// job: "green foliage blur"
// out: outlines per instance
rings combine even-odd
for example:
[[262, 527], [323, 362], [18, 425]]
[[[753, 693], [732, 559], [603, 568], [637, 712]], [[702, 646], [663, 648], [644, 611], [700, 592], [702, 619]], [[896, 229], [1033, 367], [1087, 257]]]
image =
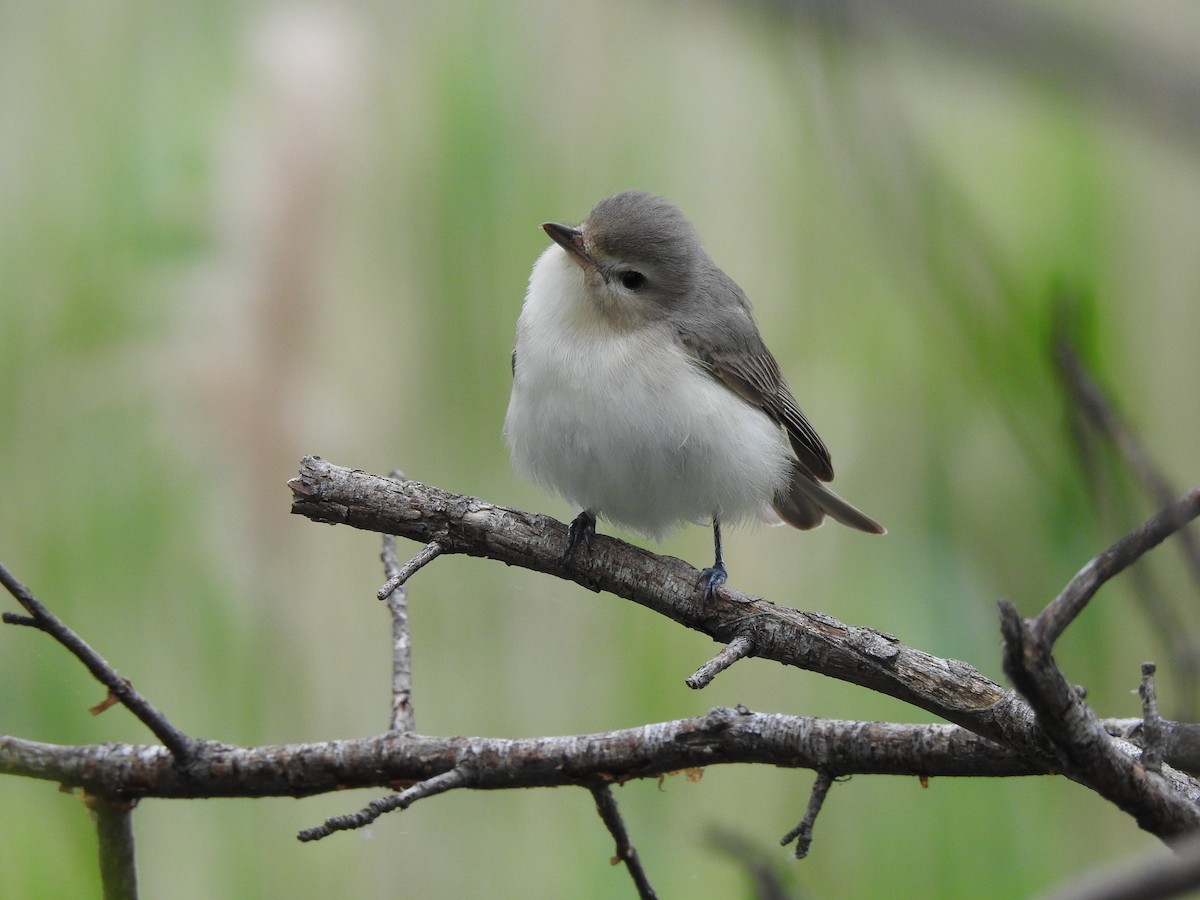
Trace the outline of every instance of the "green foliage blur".
[[[376, 536], [290, 517], [287, 482], [306, 453], [566, 518], [575, 512], [510, 474], [502, 438], [512, 333], [530, 266], [547, 242], [540, 221], [580, 221], [598, 198], [631, 186], [666, 194], [694, 220], [712, 256], [748, 292], [767, 340], [834, 456], [839, 491], [890, 527], [883, 540], [831, 526], [810, 534], [767, 528], [729, 534], [725, 553], [737, 588], [883, 630], [930, 653], [967, 660], [1000, 681], [997, 599], [1036, 613], [1089, 558], [1151, 511], [1102, 441], [1086, 466], [1074, 438], [1076, 417], [1054, 369], [1050, 343], [1060, 322], [1151, 453], [1181, 488], [1198, 480], [1200, 129], [1130, 95], [1096, 89], [1090, 70], [1047, 69], [1015, 49], [979, 50], [877, 11], [851, 27], [768, 5], [649, 3], [248, 3], [50, 2], [0, 5], [0, 560], [189, 734], [245, 745], [355, 737], [386, 729], [391, 654]], [[791, 862], [776, 843], [804, 814], [810, 772], [733, 766], [620, 787], [615, 794], [660, 897], [749, 897], [747, 861], [714, 848], [715, 828], [756, 846], [794, 892], [813, 897], [1012, 897], [1047, 888], [1089, 867], [1156, 847], [1128, 817], [1064, 778], [952, 782], [859, 777], [833, 787], [807, 861]], [[520, 736], [598, 731], [699, 714], [716, 705], [843, 718], [930, 721], [928, 714], [850, 686], [751, 659], [695, 693], [682, 681], [718, 647], [615, 597], [479, 560], [441, 558], [411, 582], [416, 720], [421, 733]], [[296, 842], [297, 830], [364, 805], [373, 791], [293, 800], [144, 801], [135, 814], [141, 887], [151, 897], [607, 897], [633, 894], [585, 790], [445, 794], [313, 846]], [[151, 739], [122, 708], [89, 717], [101, 690], [64, 651], [31, 630], [0, 628], [0, 733], [72, 745]], [[82, 801], [47, 784], [4, 778], [0, 879], [5, 897], [98, 896], [94, 835]], [[1103, 716], [1137, 716], [1138, 662], [1157, 659], [1164, 712], [1192, 695], [1124, 577], [1066, 635], [1056, 658]], [[1182, 1], [1145, 6], [1050, 4], [1061, 27], [1106, 54], [1200, 79], [1193, 40], [1200, 18]], [[1178, 603], [1194, 589], [1168, 547], [1147, 563], [1164, 595]], [[709, 532], [688, 526], [661, 548], [702, 566], [709, 558]]]

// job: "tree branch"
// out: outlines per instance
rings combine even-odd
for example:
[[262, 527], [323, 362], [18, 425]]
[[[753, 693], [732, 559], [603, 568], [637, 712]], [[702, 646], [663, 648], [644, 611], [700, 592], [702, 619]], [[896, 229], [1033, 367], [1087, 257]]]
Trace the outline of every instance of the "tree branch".
[[[486, 557], [565, 578], [597, 591], [603, 589], [647, 607], [723, 643], [731, 643], [730, 655], [754, 655], [850, 682], [902, 699], [1035, 758], [1054, 759], [1024, 704], [965, 662], [935, 657], [901, 644], [895, 637], [872, 629], [847, 625], [827, 615], [783, 607], [725, 586], [720, 596], [704, 603], [696, 569], [675, 558], [663, 557], [603, 535], [596, 535], [591, 552], [564, 560], [566, 526], [552, 518], [507, 508], [410, 481], [398, 481], [339, 467], [315, 456], [302, 461], [299, 476], [288, 483], [294, 492], [292, 511], [317, 521], [342, 523], [363, 529], [397, 534], [423, 543], [438, 542], [444, 552]], [[1195, 488], [1089, 563], [1040, 617], [1039, 632], [1052, 639], [1108, 579], [1200, 513], [1200, 488]]]
[[873, 629], [848, 625], [822, 613], [800, 611], [741, 593], [728, 585], [708, 603], [698, 587], [698, 571], [681, 560], [658, 555], [604, 535], [596, 535], [590, 552], [564, 560], [567, 526], [550, 517], [503, 507], [412, 481], [399, 481], [337, 466], [317, 457], [303, 459], [299, 476], [289, 482], [293, 495], [292, 511], [316, 521], [347, 524], [362, 529], [398, 535], [426, 544], [436, 541], [446, 553], [484, 557], [560, 577], [596, 591], [605, 590], [640, 604], [727, 645], [739, 638], [752, 643], [750, 655], [817, 672], [887, 694], [931, 712], [1036, 759], [1047, 759], [1050, 751], [1035, 726], [1033, 715], [1023, 701], [963, 661], [939, 658], [902, 644], [896, 637]]
[[748, 636], [738, 635], [712, 659], [699, 668], [693, 675], [684, 680], [688, 687], [695, 689], [701, 689], [705, 687], [720, 673], [735, 663], [753, 652], [753, 642]]
[[631, 841], [609, 785], [606, 783], [592, 786], [591, 790], [598, 813], [615, 841], [615, 853], [612, 863], [624, 862], [638, 892], [639, 897], [643, 900], [653, 900], [657, 896], [650, 883], [636, 850]]
[[1032, 627], [1038, 641], [1052, 647], [1064, 630], [1085, 607], [1101, 586], [1171, 535], [1200, 515], [1200, 487], [1196, 487], [1160, 511], [1091, 561], [1077, 573], [1063, 590], [1038, 616]]
[[[1049, 652], [1054, 640], [1105, 582], [1200, 513], [1200, 488], [1196, 488], [1093, 559], [1034, 621], [1024, 623], [1009, 604], [1002, 605], [1006, 672], [1037, 713], [964, 662], [934, 658], [876, 630], [848, 626], [828, 616], [785, 608], [728, 588], [706, 602], [698, 586], [698, 571], [679, 560], [659, 555], [598, 535], [589, 553], [564, 560], [566, 527], [555, 520], [494, 505], [413, 482], [381, 478], [310, 457], [302, 462], [299, 478], [292, 479], [293, 511], [318, 521], [339, 522], [437, 544], [443, 552], [483, 556], [569, 579], [595, 590], [606, 589], [732, 646], [692, 677], [701, 684], [743, 654], [759, 656], [872, 688], [936, 713], [1047, 768], [1059, 770], [1098, 791], [1136, 817], [1143, 827], [1164, 838], [1200, 826], [1195, 806], [1200, 789], [1178, 771], [1165, 778], [1148, 777], [1136, 760], [1136, 749], [1113, 740], [1058, 671]], [[816, 767], [838, 772], [847, 771], [827, 761]]]
[[1041, 640], [1031, 621], [1020, 619], [1012, 605], [1002, 601], [1001, 609], [1005, 672], [1037, 712], [1038, 720], [1063, 761], [1062, 773], [1094, 790], [1134, 817], [1140, 827], [1164, 839], [1177, 837], [1200, 828], [1200, 787], [1181, 773], [1164, 767], [1159, 775], [1150, 772], [1140, 763], [1140, 754], [1132, 746], [1113, 738], [1084, 701], [1079, 691], [1067, 682], [1052, 657], [1050, 646]]
[[[763, 763], [785, 768], [828, 769], [846, 774], [970, 777], [1000, 777], [1047, 774], [1049, 770], [958, 726], [939, 724], [916, 725], [849, 721], [746, 712], [719, 707], [700, 717], [656, 723], [629, 729], [573, 736], [508, 739], [478, 737], [438, 737], [390, 733], [363, 739], [245, 748], [214, 742], [197, 742], [195, 761], [186, 773], [178, 769], [164, 748], [144, 745], [65, 746], [0, 736], [0, 772], [52, 781], [96, 793], [128, 798], [301, 797], [342, 789], [411, 786], [457, 768], [468, 757], [477, 761], [473, 789], [574, 786], [657, 777], [684, 769], [723, 764]], [[1141, 720], [1129, 720], [1110, 727], [1131, 728]]]
[[[1173, 503], [1179, 494], [1123, 418], [1075, 350], [1072, 342], [1075, 300], [1068, 292], [1059, 292], [1052, 348], [1057, 371], [1071, 402], [1073, 439], [1099, 505], [1103, 484], [1091, 449], [1097, 437], [1114, 448], [1123, 464], [1122, 473], [1128, 473], [1159, 509]], [[1138, 567], [1131, 574], [1132, 587], [1149, 624], [1170, 654], [1170, 660], [1176, 676], [1177, 691], [1172, 704], [1180, 718], [1194, 719], [1197, 713], [1200, 684], [1200, 647], [1185, 617], [1162, 591], [1150, 567]], [[1194, 527], [1179, 530], [1177, 543], [1194, 583], [1200, 588], [1200, 535]], [[1127, 515], [1132, 505], [1122, 483], [1114, 481], [1113, 492], [1121, 515]]]
[[[0, 563], [0, 582], [8, 591], [29, 613], [28, 617], [4, 613], [2, 619], [7, 623], [32, 627], [47, 633], [77, 657], [100, 683], [154, 733], [174, 756], [178, 764], [184, 765], [190, 762], [194, 741], [171, 724], [165, 715], [133, 688], [132, 684], [122, 676], [78, 635], [35, 598], [25, 585], [17, 579]], [[99, 712], [108, 706], [103, 703], [94, 709]]]
[[379, 816], [397, 809], [406, 809], [418, 800], [463, 787], [473, 786], [472, 766], [460, 764], [454, 768], [413, 785], [404, 791], [387, 798], [374, 800], [358, 813], [327, 818], [322, 825], [302, 830], [298, 835], [298, 839], [303, 842], [319, 840], [338, 831], [362, 828], [374, 822]]
[[[415, 731], [415, 717], [412, 701], [412, 670], [407, 588], [403, 583], [398, 582], [394, 588], [388, 591], [384, 600], [388, 607], [392, 623], [393, 667], [390, 730], [394, 732], [410, 733]], [[399, 569], [397, 560], [395, 535], [385, 535], [382, 542], [381, 559], [389, 582], [396, 579]]]
[[[1116, 448], [1135, 478], [1158, 508], [1166, 507], [1174, 501], [1178, 492], [1110, 402], [1099, 385], [1086, 368], [1065, 335], [1061, 335], [1055, 340], [1054, 355], [1060, 376], [1085, 419], [1099, 432], [1107, 437]], [[1184, 529], [1180, 534], [1180, 545], [1193, 579], [1200, 585], [1200, 535]]]
[[404, 565], [391, 573], [387, 581], [378, 593], [379, 599], [385, 600], [395, 591], [406, 583], [408, 579], [418, 571], [441, 555], [443, 548], [438, 542], [432, 541], [415, 556]]
[[96, 822], [98, 841], [98, 856], [104, 900], [136, 900], [138, 895], [135, 854], [135, 844], [132, 823], [132, 811], [137, 803], [88, 794], [85, 799], [88, 807]]
[[795, 859], [802, 859], [806, 857], [811, 846], [815, 821], [835, 780], [835, 774], [825, 769], [819, 769], [816, 774], [805, 815], [801, 822], [781, 839], [780, 843], [783, 847], [796, 840]]
[[[1200, 786], [1167, 765], [1160, 777], [1141, 765], [1137, 748], [1110, 735], [1147, 731], [1139, 722], [1101, 723], [1057, 670], [1050, 653], [1053, 641], [1105, 581], [1200, 512], [1199, 487], [1091, 561], [1035, 621], [1022, 621], [1011, 607], [1003, 608], [1006, 670], [1032, 706], [962, 662], [926, 655], [877, 630], [847, 625], [829, 616], [782, 607], [728, 588], [707, 602], [698, 586], [698, 572], [687, 564], [598, 535], [589, 553], [564, 561], [565, 526], [549, 518], [502, 507], [401, 479], [382, 478], [307, 457], [292, 484], [294, 513], [419, 540], [426, 548], [404, 569], [398, 567], [393, 544], [385, 542], [383, 558], [390, 582], [394, 641], [392, 730], [378, 737], [311, 744], [242, 748], [184, 737], [0, 565], [0, 579], [31, 615], [5, 614], [5, 620], [46, 630], [67, 646], [146, 723], [165, 732], [164, 746], [64, 747], [0, 736], [0, 772], [52, 780], [100, 797], [108, 814], [143, 797], [305, 796], [348, 788], [387, 788], [399, 792], [301, 833], [301, 840], [315, 840], [448, 790], [577, 785], [592, 790], [603, 816], [609, 785], [717, 764], [759, 763], [818, 772], [808, 812], [796, 833], [807, 838], [834, 775], [1007, 776], [1061, 772], [1109, 797], [1155, 834], [1169, 838], [1200, 826]], [[952, 725], [904, 725], [792, 717], [718, 708], [705, 716], [597, 734], [525, 739], [425, 737], [413, 732], [404, 578], [443, 552], [486, 557], [567, 578], [595, 590], [610, 590], [729, 645], [688, 679], [700, 688], [736, 660], [751, 654], [836, 677], [902, 699], [953, 721]], [[1168, 763], [1177, 746], [1200, 746], [1186, 726], [1163, 722]], [[620, 848], [629, 842], [608, 816], [605, 820]], [[644, 872], [629, 864], [640, 891]]]
[[1142, 679], [1139, 689], [1143, 707], [1143, 742], [1142, 765], [1150, 772], [1161, 775], [1166, 736], [1158, 710], [1155, 680], [1156, 666], [1152, 663], [1142, 663]]
[[1001, 628], [1004, 639], [1004, 670], [1035, 711], [1039, 722], [1064, 762], [1063, 773], [1093, 789], [1136, 818], [1139, 826], [1164, 839], [1177, 837], [1200, 828], [1197, 786], [1180, 773], [1159, 767], [1157, 713], [1153, 728], [1143, 730], [1149, 751], [1138, 759], [1123, 742], [1113, 739], [1083, 699], [1082, 693], [1069, 684], [1056, 665], [1052, 653], [1055, 642], [1105, 583], [1200, 513], [1200, 487], [1174, 502], [1090, 561], [1034, 620], [1021, 620], [1012, 604], [1001, 602]]

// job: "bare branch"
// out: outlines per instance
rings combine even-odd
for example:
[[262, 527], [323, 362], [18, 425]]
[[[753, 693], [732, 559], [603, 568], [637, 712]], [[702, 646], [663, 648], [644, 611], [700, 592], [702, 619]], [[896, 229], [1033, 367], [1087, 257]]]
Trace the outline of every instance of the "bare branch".
[[1138, 690], [1142, 700], [1144, 723], [1143, 732], [1144, 738], [1142, 764], [1147, 770], [1156, 774], [1161, 774], [1165, 743], [1165, 734], [1158, 711], [1155, 683], [1156, 666], [1152, 663], [1142, 663], [1142, 680]]
[[[1055, 342], [1055, 358], [1062, 378], [1089, 423], [1111, 441], [1124, 459], [1129, 469], [1157, 507], [1166, 507], [1174, 501], [1178, 493], [1133, 432], [1122, 419], [1069, 343], [1064, 337]], [[1180, 544], [1194, 580], [1200, 585], [1200, 536], [1188, 529], [1180, 532]]]
[[130, 682], [123, 677], [79, 636], [33, 596], [30, 591], [0, 563], [0, 581], [9, 592], [29, 613], [28, 617], [5, 613], [2, 620], [8, 623], [33, 627], [50, 635], [79, 659], [102, 685], [154, 733], [171, 752], [180, 765], [189, 763], [195, 742], [169, 722], [166, 716], [135, 690]]
[[764, 763], [784, 768], [826, 769], [848, 774], [1006, 777], [1049, 773], [1050, 769], [957, 726], [940, 724], [917, 725], [847, 721], [744, 712], [718, 707], [704, 716], [593, 734], [515, 739], [387, 734], [354, 740], [244, 748], [213, 742], [197, 742], [195, 761], [186, 773], [179, 770], [165, 749], [145, 745], [61, 746], [0, 735], [0, 772], [38, 778], [102, 794], [136, 798], [308, 796], [340, 789], [410, 786], [457, 768], [466, 757], [478, 760], [472, 788], [495, 789], [593, 784], [656, 777], [681, 770], [721, 764]]
[[[1160, 718], [1159, 725], [1163, 732], [1164, 748], [1163, 759], [1174, 768], [1195, 776], [1200, 776], [1200, 724], [1165, 720]], [[1138, 746], [1145, 746], [1145, 719], [1132, 719], [1107, 720], [1103, 723], [1107, 733]]]
[[1140, 763], [1136, 749], [1111, 737], [1077, 691], [1064, 679], [1051, 654], [1051, 646], [1039, 637], [1033, 622], [1020, 619], [1012, 605], [1002, 601], [1001, 610], [1005, 671], [1036, 712], [1039, 722], [1061, 758], [1063, 774], [1092, 788], [1135, 818], [1140, 827], [1166, 840], [1200, 829], [1200, 787], [1173, 770], [1164, 770], [1161, 776], [1148, 772]]
[[1063, 631], [1085, 607], [1102, 585], [1200, 514], [1200, 487], [1194, 487], [1182, 497], [1164, 508], [1091, 561], [1077, 573], [1059, 595], [1046, 607], [1031, 625], [1037, 640], [1048, 648], [1052, 647]]
[[423, 543], [438, 542], [446, 553], [485, 557], [567, 579], [596, 591], [605, 590], [638, 603], [727, 645], [742, 637], [753, 642], [752, 655], [854, 683], [909, 702], [1037, 760], [1046, 752], [1031, 712], [1020, 699], [963, 661], [939, 658], [904, 645], [894, 636], [869, 628], [848, 625], [822, 613], [799, 611], [741, 593], [728, 585], [709, 602], [704, 601], [697, 570], [678, 559], [661, 556], [603, 535], [596, 535], [590, 552], [564, 560], [567, 527], [553, 518], [503, 507], [412, 481], [398, 481], [334, 465], [317, 457], [307, 457], [290, 485], [294, 493], [292, 511], [317, 521], [341, 523], [367, 530], [400, 535]]
[[125, 801], [87, 794], [85, 800], [96, 822], [98, 841], [98, 856], [104, 900], [136, 900], [138, 895], [134, 837], [132, 825], [132, 811], [137, 801]]
[[[1151, 566], [1137, 565], [1130, 568], [1127, 575], [1134, 595], [1137, 599], [1148, 626], [1154, 631], [1169, 654], [1169, 669], [1174, 677], [1175, 691], [1172, 695], [1171, 706], [1177, 719], [1192, 721], [1200, 717], [1200, 642], [1168, 594], [1164, 591]], [[1180, 537], [1190, 534], [1193, 529], [1191, 525], [1178, 533]], [[1180, 596], [1181, 605], [1186, 606], [1189, 600]]]
[[[1159, 509], [1172, 504], [1178, 493], [1121, 416], [1072, 346], [1069, 324], [1069, 297], [1062, 297], [1053, 349], [1057, 370], [1078, 415], [1074, 436], [1085, 470], [1093, 470], [1091, 447], [1093, 434], [1114, 447], [1128, 472]], [[1200, 646], [1179, 612], [1157, 584], [1150, 567], [1137, 567], [1131, 573], [1133, 590], [1149, 623], [1170, 653], [1179, 684], [1172, 702], [1180, 718], [1196, 718], [1197, 692], [1200, 687]], [[1200, 588], [1200, 535], [1195, 528], [1181, 528], [1176, 543], [1195, 584]], [[1131, 507], [1122, 484], [1118, 483], [1113, 486], [1123, 508]], [[1100, 496], [1101, 481], [1092, 477], [1093, 492]]]
[[[397, 482], [309, 457], [302, 462], [299, 478], [292, 479], [293, 512], [310, 517], [403, 536], [425, 543], [437, 541], [446, 552], [482, 556], [568, 579], [595, 590], [605, 590], [638, 603], [722, 642], [751, 641], [748, 653], [858, 684], [916, 705], [1053, 768], [1061, 752], [1046, 737], [1028, 706], [964, 662], [934, 657], [906, 646], [894, 637], [875, 630], [847, 625], [829, 616], [786, 608], [728, 587], [707, 603], [697, 587], [697, 571], [680, 560], [661, 556], [598, 534], [589, 553], [563, 560], [567, 527], [551, 518], [506, 508], [410, 481]], [[1090, 562], [1043, 613], [1033, 629], [1039, 641], [1055, 637], [1104, 582], [1200, 512], [1200, 488], [1196, 488]]]
[[1163, 723], [1167, 734], [1167, 742], [1164, 754], [1166, 761], [1176, 768], [1200, 777], [1200, 725], [1193, 723]]
[[[395, 589], [388, 592], [386, 599], [392, 623], [393, 664], [390, 730], [394, 732], [409, 733], [415, 731], [415, 717], [412, 702], [412, 679], [411, 640], [408, 616], [407, 589], [406, 585], [398, 583]], [[398, 570], [395, 535], [384, 535], [382, 543], [381, 556], [386, 578], [394, 579]]]
[[397, 809], [406, 809], [418, 800], [470, 785], [472, 781], [471, 768], [463, 764], [419, 783], [404, 791], [386, 798], [374, 800], [358, 813], [327, 818], [322, 825], [303, 830], [296, 835], [301, 842], [308, 842], [319, 840], [338, 831], [358, 829], [369, 825], [382, 815]]
[[737, 661], [753, 652], [753, 641], [747, 636], [737, 636], [713, 658], [685, 680], [688, 687], [695, 689], [700, 689], [707, 686], [716, 676]]
[[835, 780], [834, 773], [821, 768], [816, 774], [805, 816], [796, 828], [788, 832], [780, 841], [781, 846], [786, 846], [793, 841], [797, 842], [793, 857], [800, 860], [806, 857], [811, 846], [815, 822], [830, 789]]
[[605, 783], [591, 786], [591, 790], [598, 813], [615, 841], [616, 848], [612, 863], [623, 862], [634, 882], [640, 898], [644, 900], [653, 900], [657, 896], [649, 881], [636, 850], [630, 839], [609, 784]]
[[384, 600], [399, 587], [407, 582], [410, 577], [426, 565], [434, 560], [444, 552], [444, 548], [436, 541], [431, 541], [425, 548], [391, 576], [378, 593], [379, 599]]

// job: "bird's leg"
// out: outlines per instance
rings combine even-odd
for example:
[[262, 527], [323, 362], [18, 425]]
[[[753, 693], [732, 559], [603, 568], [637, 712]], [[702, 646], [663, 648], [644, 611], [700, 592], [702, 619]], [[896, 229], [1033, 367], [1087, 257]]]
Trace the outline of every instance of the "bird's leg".
[[704, 569], [701, 573], [699, 581], [704, 585], [704, 596], [706, 601], [713, 599], [716, 589], [727, 580], [727, 571], [724, 564], [719, 519], [714, 516], [713, 525], [715, 556], [714, 566]]
[[592, 539], [595, 533], [596, 517], [591, 510], [583, 510], [571, 523], [568, 528], [567, 543], [567, 548], [563, 556], [564, 561], [570, 558], [581, 543], [585, 549], [590, 549]]

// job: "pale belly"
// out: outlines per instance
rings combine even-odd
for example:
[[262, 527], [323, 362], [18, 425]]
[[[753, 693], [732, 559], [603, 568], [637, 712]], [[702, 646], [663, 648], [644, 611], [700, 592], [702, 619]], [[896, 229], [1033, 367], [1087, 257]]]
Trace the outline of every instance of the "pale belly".
[[547, 343], [534, 334], [518, 345], [518, 365], [504, 429], [515, 470], [573, 503], [629, 528], [657, 537], [684, 521], [705, 521], [717, 515], [724, 523], [751, 517], [771, 518], [770, 499], [785, 486], [790, 474], [790, 450], [777, 424], [694, 364], [682, 349], [661, 339], [651, 342], [646, 334], [565, 337]]

